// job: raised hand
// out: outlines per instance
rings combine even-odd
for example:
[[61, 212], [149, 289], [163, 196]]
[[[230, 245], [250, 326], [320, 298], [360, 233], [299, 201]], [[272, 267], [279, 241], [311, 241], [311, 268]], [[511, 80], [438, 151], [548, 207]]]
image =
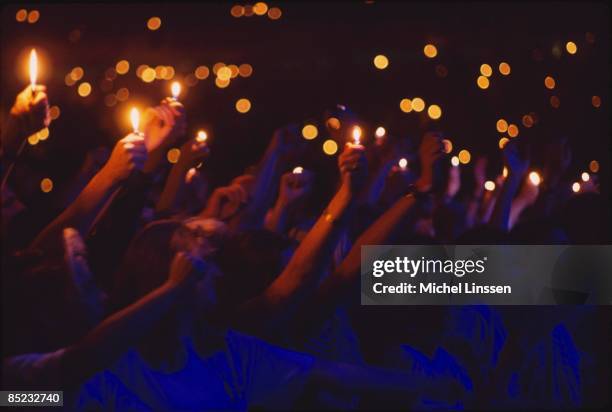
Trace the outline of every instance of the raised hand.
[[108, 161], [101, 170], [106, 176], [110, 177], [113, 182], [117, 183], [127, 178], [133, 170], [142, 170], [147, 158], [147, 150], [145, 144], [145, 139], [141, 136], [132, 133], [117, 142], [112, 152]]
[[206, 142], [200, 142], [195, 139], [190, 139], [182, 145], [181, 150], [181, 154], [177, 164], [177, 166], [181, 167], [183, 170], [187, 170], [197, 165], [209, 155], [210, 151]]
[[362, 189], [366, 182], [367, 174], [367, 163], [364, 146], [347, 143], [343, 151], [338, 158], [338, 166], [340, 171], [342, 184], [345, 188], [349, 190], [351, 194], [356, 194]]
[[147, 108], [143, 117], [143, 130], [146, 140], [147, 151], [150, 152], [158, 148], [170, 148], [186, 131], [186, 117], [184, 108], [180, 102], [164, 99], [159, 106]]
[[298, 201], [302, 199], [310, 193], [312, 189], [313, 177], [312, 173], [304, 169], [301, 173], [295, 173], [291, 172], [284, 174], [281, 178], [278, 202], [285, 207], [290, 207]]
[[42, 85], [35, 86], [34, 94], [30, 85], [18, 94], [14, 103], [9, 113], [21, 121], [26, 135], [28, 135], [46, 127], [50, 124], [49, 106], [48, 99], [46, 92], [46, 87]]
[[434, 166], [438, 160], [444, 155], [444, 147], [441, 135], [437, 133], [429, 132], [424, 135], [424, 136], [419, 147], [418, 152], [421, 165], [421, 173], [416, 183], [418, 190], [425, 192], [431, 190], [433, 187], [434, 173]]
[[248, 193], [241, 184], [233, 184], [232, 185], [218, 188], [212, 194], [205, 209], [202, 214], [204, 217], [211, 218], [215, 218], [221, 220], [225, 220], [235, 215], [248, 201]]
[[521, 154], [517, 145], [514, 141], [512, 141], [505, 145], [503, 152], [504, 165], [508, 168], [508, 177], [520, 181], [527, 171], [530, 163], [528, 154]]
[[174, 257], [170, 267], [169, 275], [166, 284], [172, 286], [182, 286], [187, 285], [201, 278], [206, 270], [206, 264], [202, 259], [192, 256], [184, 252], [178, 252]]

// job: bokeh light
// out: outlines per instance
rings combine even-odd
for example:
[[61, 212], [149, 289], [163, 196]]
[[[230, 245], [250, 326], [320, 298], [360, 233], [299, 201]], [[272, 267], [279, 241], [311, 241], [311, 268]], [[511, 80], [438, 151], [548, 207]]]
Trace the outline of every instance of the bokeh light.
[[566, 50], [569, 54], [573, 54], [572, 55], [577, 53], [577, 47], [576, 43], [572, 42], [573, 41], [568, 41], [566, 44]]
[[383, 55], [377, 55], [373, 60], [374, 66], [378, 69], [382, 70], [387, 68], [389, 64], [389, 61], [387, 57]]
[[147, 28], [152, 31], [158, 30], [161, 26], [162, 23], [160, 18], [158, 17], [152, 17], [148, 19], [147, 24]]
[[329, 156], [336, 154], [338, 150], [338, 146], [336, 142], [331, 139], [327, 139], [323, 144], [323, 152], [327, 155], [331, 155]]
[[593, 173], [597, 173], [599, 170], [599, 162], [596, 160], [592, 160], [589, 164], [589, 170]]
[[249, 99], [245, 98], [242, 98], [237, 101], [235, 106], [237, 111], [240, 113], [246, 113], [250, 111], [251, 107], [251, 103]]
[[511, 72], [511, 66], [506, 62], [501, 62], [498, 67], [500, 74], [501, 74], [505, 76], [509, 75]]
[[40, 188], [43, 193], [48, 193], [52, 191], [53, 189], [53, 182], [50, 178], [46, 177], [47, 178], [43, 178], [40, 183]]
[[84, 97], [86, 97], [90, 95], [92, 89], [90, 83], [86, 82], [82, 82], [78, 87], [78, 92], [79, 96]]
[[477, 79], [477, 84], [480, 89], [487, 89], [489, 86], [489, 80], [487, 77], [480, 75]]
[[377, 138], [381, 138], [385, 136], [386, 132], [385, 128], [381, 126], [378, 126], [375, 131], [375, 135]]
[[306, 140], [310, 140], [315, 139], [318, 135], [318, 130], [316, 126], [311, 124], [306, 124], [302, 129], [302, 135]]
[[444, 153], [449, 154], [451, 153], [453, 149], [453, 145], [451, 140], [447, 139], [443, 139], [442, 141]]
[[508, 128], [508, 124], [506, 120], [502, 118], [500, 118], [496, 123], [496, 130], [500, 133], [504, 133], [506, 132]]
[[238, 68], [240, 77], [249, 77], [251, 76], [253, 72], [253, 68], [250, 64], [246, 63], [242, 63]]
[[583, 172], [581, 175], [581, 180], [584, 182], [588, 182], [590, 180], [590, 176], [588, 172]]
[[437, 104], [433, 104], [429, 106], [427, 111], [428, 115], [431, 119], [436, 120], [440, 118], [442, 114], [442, 110], [441, 110], [440, 106], [436, 105]]
[[509, 138], [505, 137], [503, 137], [499, 139], [498, 143], [498, 147], [502, 150], [509, 141]]
[[581, 188], [581, 186], [579, 182], [574, 182], [572, 185], [572, 190], [575, 194], [576, 193], [580, 192]]
[[467, 164], [469, 163], [471, 159], [471, 155], [469, 151], [465, 149], [462, 149], [458, 154], [458, 159], [461, 164]]
[[129, 70], [130, 66], [128, 61], [126, 60], [120, 60], [120, 61], [116, 63], [115, 69], [118, 74], [122, 75], [126, 74]]
[[171, 148], [167, 153], [167, 158], [168, 162], [173, 164], [177, 163], [180, 157], [181, 153], [180, 149], [176, 148]]
[[539, 186], [542, 180], [538, 172], [534, 171], [533, 171], [529, 173], [528, 177], [532, 185], [533, 184], [535, 186]]
[[24, 22], [26, 19], [28, 14], [26, 9], [19, 9], [16, 14], [16, 21], [19, 22]]
[[492, 74], [492, 67], [488, 64], [485, 63], [480, 66], [480, 72], [483, 76], [490, 77]]
[[458, 156], [452, 156], [451, 161], [451, 165], [455, 167], [459, 166], [460, 162]]
[[335, 117], [331, 117], [327, 119], [326, 124], [329, 129], [334, 130], [339, 130], [341, 127], [341, 123], [339, 119]]
[[194, 73], [195, 73], [196, 78], [198, 78], [200, 80], [206, 79], [209, 76], [210, 72], [210, 71], [207, 66], [202, 65], [197, 67]]
[[554, 95], [550, 97], [550, 105], [554, 108], [556, 109], [560, 107], [560, 99], [556, 96]]
[[601, 106], [601, 99], [599, 96], [595, 95], [591, 97], [591, 103], [593, 107], [598, 108]]
[[33, 10], [29, 12], [27, 18], [28, 23], [32, 24], [36, 23], [39, 19], [40, 18], [40, 14], [38, 10]]
[[268, 11], [267, 16], [272, 20], [277, 20], [281, 18], [282, 14], [282, 12], [280, 8], [276, 7], [271, 7]]
[[406, 98], [405, 98], [400, 101], [400, 108], [402, 112], [408, 113], [412, 111], [412, 103], [410, 99]]
[[508, 127], [507, 132], [509, 136], [513, 138], [518, 136], [519, 132], [518, 126], [514, 124], [509, 124]]
[[545, 87], [551, 90], [555, 88], [556, 84], [556, 82], [554, 78], [550, 76], [546, 76], [544, 80], [544, 83]]
[[489, 180], [485, 182], [484, 185], [485, 190], [490, 191], [496, 190], [495, 189], [496, 185], [495, 184], [493, 181]]
[[412, 110], [414, 110], [416, 112], [422, 112], [425, 108], [425, 102], [422, 98], [418, 97], [416, 97], [412, 99], [411, 104]]
[[426, 44], [424, 47], [423, 51], [426, 57], [431, 58], [433, 58], [437, 56], [438, 52], [436, 47], [432, 44]]

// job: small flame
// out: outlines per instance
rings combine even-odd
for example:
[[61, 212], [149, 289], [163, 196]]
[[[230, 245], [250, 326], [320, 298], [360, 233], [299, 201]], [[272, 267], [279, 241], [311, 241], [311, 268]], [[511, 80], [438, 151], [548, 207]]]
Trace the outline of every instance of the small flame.
[[484, 183], [484, 187], [487, 191], [491, 191], [495, 190], [496, 185], [495, 184], [493, 181], [489, 180]]
[[590, 176], [588, 172], [583, 172], [581, 175], [581, 180], [584, 182], [588, 182], [590, 180]]
[[502, 175], [505, 179], [508, 175], [508, 171], [507, 167], [504, 166], [502, 170]]
[[406, 158], [401, 158], [398, 163], [399, 167], [403, 170], [407, 168], [408, 162]]
[[303, 173], [303, 167], [299, 166], [298, 166], [293, 169], [292, 173], [296, 174], [300, 174]]
[[38, 65], [37, 54], [35, 49], [32, 49], [30, 53], [29, 62], [29, 68], [30, 82], [32, 90], [33, 92], [36, 85], [38, 70]]
[[179, 96], [181, 91], [181, 86], [179, 82], [176, 81], [172, 83], [171, 88], [172, 97], [177, 100]]
[[377, 128], [375, 132], [376, 137], [381, 138], [385, 136], [386, 132], [385, 128], [381, 126]]
[[533, 171], [529, 174], [529, 179], [534, 186], [539, 186], [541, 182], [541, 178], [539, 174], [537, 172]]
[[353, 129], [352, 134], [353, 140], [355, 145], [359, 145], [362, 133], [362, 131], [360, 127], [358, 126], [354, 126]]
[[454, 167], [460, 166], [459, 165], [460, 162], [458, 156], [453, 156], [451, 159], [451, 165]]
[[133, 107], [131, 110], [130, 117], [134, 133], [136, 134], [140, 133], [139, 132], [140, 114], [137, 108]]
[[197, 142], [203, 143], [204, 142], [207, 140], [207, 133], [203, 130], [199, 130], [196, 137]]

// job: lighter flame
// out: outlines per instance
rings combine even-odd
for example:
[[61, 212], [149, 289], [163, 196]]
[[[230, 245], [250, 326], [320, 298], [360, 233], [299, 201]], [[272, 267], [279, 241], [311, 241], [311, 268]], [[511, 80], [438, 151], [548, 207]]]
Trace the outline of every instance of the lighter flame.
[[207, 140], [207, 133], [203, 130], [199, 130], [196, 137], [197, 142], [203, 143], [204, 142]]
[[537, 172], [533, 171], [529, 173], [529, 179], [531, 183], [535, 186], [539, 186], [541, 182], [541, 178], [540, 176]]
[[140, 133], [139, 132], [140, 114], [137, 108], [133, 107], [131, 110], [130, 117], [134, 133], [136, 134]]
[[303, 168], [303, 167], [298, 166], [293, 169], [292, 173], [297, 174], [302, 174], [304, 169]]
[[32, 49], [30, 53], [29, 62], [29, 70], [31, 88], [33, 93], [36, 85], [38, 70], [38, 65], [37, 54], [35, 49]]
[[484, 187], [487, 191], [491, 191], [495, 190], [496, 185], [495, 184], [493, 181], [489, 180], [484, 183]]
[[408, 162], [406, 158], [401, 158], [398, 163], [399, 167], [403, 170], [405, 170], [408, 164]]
[[179, 82], [176, 81], [171, 84], [171, 90], [172, 96], [174, 99], [178, 99], [179, 96], [181, 91], [181, 86]]
[[362, 133], [362, 131], [360, 127], [358, 126], [354, 126], [353, 128], [352, 135], [355, 146], [360, 144], [360, 140]]

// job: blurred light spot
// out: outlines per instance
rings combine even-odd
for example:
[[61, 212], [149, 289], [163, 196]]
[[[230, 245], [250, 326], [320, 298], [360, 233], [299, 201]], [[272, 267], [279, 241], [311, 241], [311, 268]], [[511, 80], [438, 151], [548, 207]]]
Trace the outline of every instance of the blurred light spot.
[[245, 98], [240, 98], [236, 103], [236, 110], [240, 113], [247, 113], [251, 108], [251, 103], [249, 99]]
[[386, 132], [385, 128], [381, 126], [380, 126], [376, 128], [375, 132], [375, 136], [379, 138], [381, 138], [385, 136]]
[[436, 64], [435, 71], [437, 76], [443, 78], [447, 77], [448, 73], [448, 70], [445, 65], [439, 64], [437, 66]]
[[326, 124], [329, 129], [334, 130], [339, 130], [341, 126], [340, 120], [335, 117], [330, 117], [329, 119], [328, 117]]
[[517, 126], [514, 124], [509, 124], [508, 127], [507, 132], [509, 136], [510, 137], [514, 138], [514, 137], [518, 136], [519, 132], [518, 126]]
[[73, 86], [76, 82], [72, 77], [70, 73], [68, 73], [65, 77], [64, 81], [67, 86]]
[[592, 160], [589, 164], [589, 168], [592, 173], [597, 173], [599, 170], [599, 162], [596, 160]]
[[302, 168], [304, 167], [298, 166], [294, 168], [292, 172], [294, 174], [302, 174], [304, 169]]
[[459, 166], [460, 162], [458, 156], [452, 156], [451, 161], [451, 165], [455, 167]]
[[220, 88], [225, 88], [229, 86], [230, 82], [230, 79], [224, 80], [218, 77], [216, 78], [215, 79], [215, 85]]
[[116, 96], [113, 94], [109, 94], [105, 96], [104, 101], [104, 102], [107, 107], [111, 107], [116, 105], [117, 101]]
[[272, 20], [278, 20], [282, 16], [282, 12], [280, 8], [276, 7], [273, 7], [268, 10], [268, 17]]
[[469, 151], [465, 149], [462, 149], [458, 154], [458, 158], [461, 164], [467, 164], [469, 163], [471, 159], [471, 155]]
[[231, 76], [232, 73], [230, 68], [226, 66], [219, 68], [216, 74], [219, 79], [224, 80], [228, 80], [232, 77]]
[[502, 149], [505, 147], [505, 146], [509, 141], [510, 140], [506, 137], [501, 137], [498, 143], [499, 148]]
[[425, 103], [423, 99], [419, 97], [416, 97], [412, 99], [411, 104], [412, 110], [416, 111], [414, 112], [419, 112], [423, 111], [425, 107]]
[[145, 64], [142, 64], [137, 67], [136, 74], [137, 77], [141, 78], [144, 72], [149, 66]]
[[181, 153], [180, 149], [176, 148], [171, 148], [167, 153], [167, 158], [168, 162], [173, 164], [177, 163], [180, 157]]
[[19, 22], [24, 22], [26, 19], [28, 14], [26, 9], [21, 9], [17, 11], [16, 16], [16, 21]]
[[155, 72], [155, 78], [159, 80], [165, 79], [164, 78], [166, 71], [166, 67], [162, 65], [158, 65], [154, 68]]
[[555, 88], [556, 83], [553, 77], [549, 76], [546, 76], [544, 80], [545, 87], [552, 90], [553, 89]]
[[302, 131], [302, 135], [306, 140], [310, 140], [315, 139], [318, 135], [318, 131], [317, 127], [311, 124], [308, 124], [303, 127]]
[[581, 186], [579, 182], [574, 182], [572, 185], [572, 190], [574, 193], [578, 193], [581, 189]]
[[163, 78], [166, 80], [170, 80], [174, 78], [175, 72], [175, 70], [173, 66], [166, 66], [166, 68], [165, 73]]
[[572, 55], [577, 53], [577, 46], [574, 42], [570, 41], [566, 43], [566, 49], [569, 54], [573, 54]]
[[77, 66], [73, 68], [70, 73], [71, 78], [76, 81], [80, 80], [83, 76], [84, 75], [84, 71], [81, 67]]
[[550, 103], [553, 108], [555, 108], [555, 109], [560, 107], [560, 99], [556, 96], [551, 96], [550, 99]]
[[527, 114], [522, 117], [522, 123], [525, 127], [529, 128], [533, 126], [534, 122], [532, 116]]
[[86, 82], [82, 82], [78, 87], [78, 94], [82, 97], [87, 97], [91, 92], [91, 87], [90, 83]]
[[[429, 106], [427, 111], [428, 115], [431, 119], [436, 120], [440, 118], [442, 114], [442, 110], [441, 110], [440, 106], [433, 104]], [[414, 105], [414, 100], [413, 103]]]
[[195, 71], [195, 75], [198, 79], [202, 80], [207, 78], [208, 77], [210, 72], [207, 66], [203, 66], [202, 64], [202, 66], [198, 66]]
[[122, 75], [126, 74], [129, 70], [130, 66], [128, 61], [126, 60], [122, 60], [118, 62], [117, 61], [115, 68], [116, 72], [121, 75]]
[[55, 120], [60, 117], [61, 112], [59, 107], [56, 105], [52, 106], [51, 106], [49, 110], [49, 113], [51, 120]]
[[199, 130], [197, 133], [196, 137], [196, 141], [202, 143], [207, 141], [208, 136], [205, 130]]
[[487, 77], [480, 75], [477, 79], [477, 84], [479, 88], [483, 89], [487, 89], [489, 86], [489, 81]]
[[215, 75], [217, 75], [218, 70], [223, 67], [225, 67], [225, 64], [222, 62], [218, 62], [213, 65], [212, 70]]
[[36, 145], [39, 141], [39, 135], [37, 131], [36, 133], [34, 133], [27, 138], [28, 143], [33, 146], [34, 145]]
[[261, 16], [266, 14], [268, 10], [268, 7], [266, 3], [262, 2], [258, 2], [253, 6], [253, 10], [255, 14]]
[[49, 137], [50, 133], [49, 128], [46, 127], [42, 129], [37, 133], [40, 141], [44, 141], [45, 140]]
[[500, 133], [504, 133], [506, 132], [508, 128], [508, 124], [506, 120], [502, 118], [500, 118], [496, 123], [496, 130]]
[[403, 112], [408, 113], [412, 111], [412, 103], [410, 99], [405, 98], [400, 101], [400, 108]]
[[231, 8], [230, 12], [233, 17], [238, 18], [244, 15], [244, 7], [240, 5], [235, 5]]
[[437, 48], [432, 44], [426, 44], [424, 47], [423, 51], [426, 57], [431, 58], [432, 58], [436, 57], [437, 53]]
[[33, 24], [37, 22], [39, 20], [40, 14], [38, 10], [33, 10], [29, 12], [28, 15], [27, 19], [28, 23]]
[[158, 17], [151, 17], [147, 22], [147, 27], [148, 29], [153, 31], [158, 30], [161, 26], [161, 19]]
[[500, 73], [505, 76], [510, 74], [511, 72], [511, 68], [509, 64], [505, 62], [501, 62], [498, 68]]
[[591, 101], [593, 107], [598, 108], [601, 106], [601, 99], [599, 96], [595, 95], [596, 96], [592, 96]]
[[491, 191], [495, 190], [495, 183], [493, 181], [489, 180], [484, 183], [484, 187], [487, 191]]
[[588, 172], [584, 172], [581, 174], [581, 178], [583, 182], [588, 182], [590, 180], [590, 176]]
[[338, 146], [336, 142], [331, 139], [327, 139], [323, 144], [323, 152], [327, 155], [331, 155], [329, 156], [336, 154], [338, 150]]
[[537, 172], [533, 171], [529, 173], [529, 179], [531, 183], [535, 186], [539, 186], [541, 182], [541, 178], [540, 176]]
[[238, 66], [234, 65], [236, 64], [231, 64], [228, 66], [226, 66], [230, 69], [231, 73], [231, 78], [235, 78], [237, 77], [239, 73]]
[[49, 178], [43, 178], [40, 183], [40, 188], [43, 193], [48, 193], [52, 191], [53, 189], [53, 181]]
[[381, 70], [387, 68], [389, 64], [388, 58], [386, 56], [382, 55], [376, 55], [373, 61], [375, 67]]
[[505, 165], [502, 170], [502, 175], [505, 179], [508, 175], [508, 169]]
[[142, 73], [141, 77], [144, 82], [149, 83], [154, 81], [156, 76], [156, 72], [153, 68], [149, 67], [147, 67]]
[[401, 158], [398, 162], [398, 166], [403, 170], [408, 166], [408, 160], [405, 158]]
[[251, 65], [247, 63], [244, 63], [239, 66], [239, 75], [246, 78], [246, 77], [250, 77], [253, 71], [253, 69]]
[[485, 63], [480, 66], [480, 72], [483, 76], [490, 77], [492, 74], [492, 67], [488, 64]]
[[123, 87], [124, 88], [120, 88], [116, 93], [116, 96], [117, 100], [122, 102], [127, 100], [129, 97], [129, 91], [127, 88]]
[[254, 13], [253, 6], [248, 4], [244, 6], [244, 16], [249, 17], [253, 16]]
[[444, 153], [449, 154], [451, 153], [453, 149], [453, 145], [450, 139], [443, 139], [442, 141]]

